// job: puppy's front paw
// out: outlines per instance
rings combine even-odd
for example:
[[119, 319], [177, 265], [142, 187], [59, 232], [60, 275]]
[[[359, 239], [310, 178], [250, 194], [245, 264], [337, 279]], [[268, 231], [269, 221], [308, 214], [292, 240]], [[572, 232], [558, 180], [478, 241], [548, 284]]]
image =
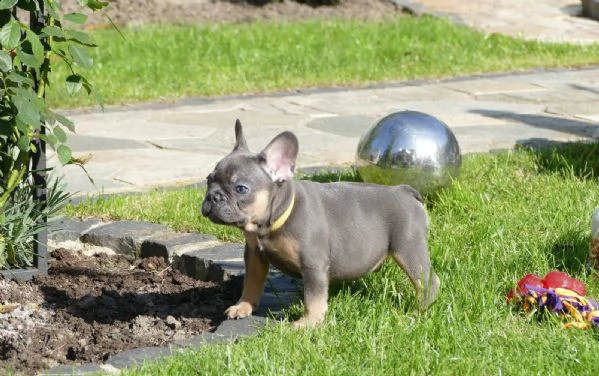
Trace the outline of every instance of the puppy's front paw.
[[229, 319], [238, 319], [247, 317], [251, 316], [253, 309], [252, 305], [247, 302], [240, 302], [237, 304], [229, 307], [225, 312], [225, 313]]
[[292, 323], [292, 327], [297, 330], [300, 329], [309, 328], [313, 328], [317, 326], [319, 324], [323, 322], [324, 318], [325, 317], [311, 317], [305, 316], [301, 318]]

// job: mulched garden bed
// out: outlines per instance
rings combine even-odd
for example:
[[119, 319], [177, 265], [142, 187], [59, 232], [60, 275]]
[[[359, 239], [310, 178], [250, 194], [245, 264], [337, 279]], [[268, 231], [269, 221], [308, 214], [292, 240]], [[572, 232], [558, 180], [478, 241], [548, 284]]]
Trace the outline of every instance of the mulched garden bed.
[[0, 373], [12, 369], [19, 374], [34, 374], [41, 369], [61, 364], [100, 363], [115, 354], [128, 349], [151, 346], [163, 346], [215, 328], [224, 318], [223, 311], [239, 297], [241, 285], [239, 280], [223, 283], [202, 282], [186, 276], [168, 266], [162, 258], [135, 259], [121, 255], [97, 254], [89, 257], [79, 252], [60, 248], [51, 252], [49, 275], [24, 282], [0, 279]]
[[[133, 0], [110, 0], [110, 4], [104, 11], [91, 14], [88, 24], [94, 28], [110, 27], [110, 23], [104, 14], [109, 16], [113, 22], [120, 26], [128, 25], [133, 26], [148, 24], [170, 24], [197, 23], [201, 24], [249, 22], [259, 20], [284, 21], [312, 19], [329, 19], [333, 18], [352, 19], [377, 19], [396, 16], [402, 14], [402, 9], [391, 0], [343, 0], [334, 6], [314, 6], [309, 3], [318, 4], [318, 1], [274, 0]], [[77, 0], [61, 0], [64, 11], [81, 11]]]

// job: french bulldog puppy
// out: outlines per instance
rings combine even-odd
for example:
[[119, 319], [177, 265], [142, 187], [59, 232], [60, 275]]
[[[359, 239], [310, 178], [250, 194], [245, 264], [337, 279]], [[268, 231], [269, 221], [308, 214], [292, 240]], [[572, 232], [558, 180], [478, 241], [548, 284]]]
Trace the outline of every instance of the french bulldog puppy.
[[221, 160], [207, 178], [207, 192], [201, 208], [202, 214], [215, 223], [239, 227], [243, 230], [246, 242], [244, 255], [245, 273], [242, 296], [237, 304], [228, 308], [225, 313], [231, 319], [250, 316], [259, 303], [270, 265], [291, 276], [304, 279], [304, 315], [292, 325], [297, 328], [315, 326], [324, 320], [327, 307], [329, 282], [355, 279], [379, 268], [389, 256], [405, 271], [415, 288], [421, 307], [426, 308], [435, 300], [441, 282], [432, 269], [427, 247], [428, 219], [419, 193], [407, 185], [391, 186], [343, 182], [325, 184], [314, 182], [293, 180], [295, 163], [298, 152], [298, 140], [292, 132], [278, 134], [258, 155], [249, 151], [239, 119], [235, 126], [236, 143], [231, 153]]

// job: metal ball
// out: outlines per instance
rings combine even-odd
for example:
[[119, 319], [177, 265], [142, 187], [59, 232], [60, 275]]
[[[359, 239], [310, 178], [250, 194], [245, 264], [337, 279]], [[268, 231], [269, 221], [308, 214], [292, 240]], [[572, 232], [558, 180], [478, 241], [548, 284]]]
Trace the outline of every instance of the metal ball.
[[356, 167], [360, 175], [365, 182], [389, 185], [407, 184], [424, 194], [435, 193], [441, 188], [449, 186], [452, 179], [459, 175], [461, 164], [461, 155], [459, 145], [454, 134], [446, 124], [431, 115], [416, 111], [400, 111], [388, 115], [372, 124], [362, 137], [358, 145], [356, 157]]

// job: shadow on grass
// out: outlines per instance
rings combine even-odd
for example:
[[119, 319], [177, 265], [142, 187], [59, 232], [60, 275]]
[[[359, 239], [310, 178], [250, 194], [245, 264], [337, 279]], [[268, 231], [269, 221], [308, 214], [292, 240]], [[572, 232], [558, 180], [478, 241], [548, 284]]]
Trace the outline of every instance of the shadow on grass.
[[566, 177], [574, 177], [587, 180], [597, 180], [599, 177], [599, 143], [573, 142], [561, 142], [545, 140], [538, 140], [520, 145], [520, 149], [528, 150], [533, 156], [540, 172], [559, 173]]
[[[364, 308], [376, 304], [379, 299], [384, 299], [390, 301], [396, 311], [405, 314], [410, 314], [419, 310], [414, 289], [407, 277], [403, 273], [399, 276], [395, 273], [389, 273], [386, 268], [398, 268], [391, 260], [388, 260], [382, 270], [373, 272], [368, 275], [355, 280], [331, 283], [328, 292], [328, 299], [329, 309], [333, 309], [332, 300], [338, 297], [351, 300], [351, 302], [342, 304], [348, 304], [353, 311], [358, 311]], [[303, 297], [303, 289], [298, 291], [300, 295], [300, 300], [286, 307], [286, 317], [291, 322], [296, 320], [303, 316], [304, 312]], [[379, 280], [390, 281], [387, 288], [379, 286]]]
[[[302, 169], [298, 175], [299, 180], [308, 180], [321, 183], [342, 182], [349, 182], [364, 183], [363, 179], [360, 175], [359, 171], [354, 168], [343, 167], [337, 168], [324, 167], [322, 168], [316, 167], [312, 168]], [[443, 191], [443, 189], [438, 189], [440, 190], [433, 191], [423, 194], [421, 193], [426, 206], [429, 210], [433, 207], [439, 196]], [[404, 183], [410, 185], [409, 182]]]
[[546, 252], [550, 267], [567, 273], [570, 275], [581, 275], [585, 274], [586, 264], [589, 252], [590, 240], [578, 233], [564, 234], [562, 237], [552, 244], [548, 244]]
[[347, 295], [359, 297], [360, 302], [372, 302], [382, 299], [389, 300], [398, 311], [408, 314], [413, 312], [418, 309], [415, 291], [406, 274], [399, 267], [396, 263], [389, 259], [384, 264], [380, 270], [374, 271], [363, 277], [355, 280], [336, 283], [331, 284], [329, 291], [331, 296], [342, 295]]
[[[563, 142], [542, 138], [531, 138], [517, 141], [518, 147], [530, 150], [534, 155], [541, 171], [557, 172], [586, 179], [599, 177], [599, 143], [582, 141], [574, 142]], [[585, 121], [561, 118], [553, 116], [546, 116], [535, 114], [520, 114], [500, 111], [478, 110], [471, 112], [492, 118], [510, 120], [536, 127], [574, 135], [583, 138], [591, 137], [599, 131], [599, 126], [595, 123]], [[582, 90], [591, 90], [587, 88], [578, 88]]]

